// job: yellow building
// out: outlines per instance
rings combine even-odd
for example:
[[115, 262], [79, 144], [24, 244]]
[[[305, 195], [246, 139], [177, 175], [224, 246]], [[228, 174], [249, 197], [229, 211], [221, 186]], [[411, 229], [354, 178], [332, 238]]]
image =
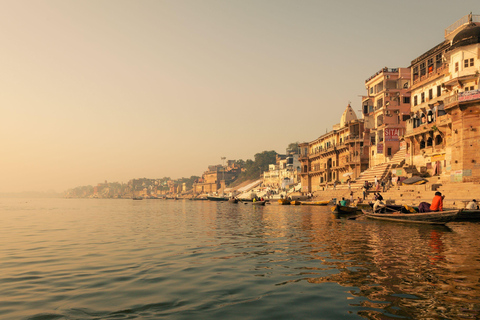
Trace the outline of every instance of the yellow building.
[[353, 180], [360, 175], [360, 172], [368, 168], [368, 147], [364, 137], [364, 123], [363, 119], [358, 119], [350, 105], [348, 105], [341, 118], [340, 124], [335, 125], [331, 131], [310, 142], [299, 144], [300, 149], [301, 177], [302, 192], [311, 192], [324, 189], [328, 185], [332, 186], [334, 182], [337, 183], [346, 183], [349, 178]]

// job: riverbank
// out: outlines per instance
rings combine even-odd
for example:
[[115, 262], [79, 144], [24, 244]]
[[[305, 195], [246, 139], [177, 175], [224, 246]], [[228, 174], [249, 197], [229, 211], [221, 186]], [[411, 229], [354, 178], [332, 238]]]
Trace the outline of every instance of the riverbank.
[[[464, 208], [466, 204], [473, 199], [480, 200], [480, 184], [476, 183], [454, 183], [443, 180], [438, 177], [427, 178], [428, 182], [426, 184], [418, 185], [408, 185], [394, 186], [384, 192], [380, 192], [385, 200], [389, 200], [398, 204], [417, 205], [421, 202], [431, 202], [436, 191], [440, 191], [445, 196], [444, 207], [455, 208]], [[351, 190], [347, 187], [343, 185], [336, 190], [331, 189], [324, 191], [318, 191], [314, 193], [314, 200], [325, 200], [335, 198], [340, 199], [343, 197], [350, 200], [350, 191], [354, 191], [354, 200], [359, 197], [363, 198], [363, 190], [358, 186], [352, 186]], [[370, 191], [367, 196], [367, 200], [373, 200], [374, 195], [374, 191]]]

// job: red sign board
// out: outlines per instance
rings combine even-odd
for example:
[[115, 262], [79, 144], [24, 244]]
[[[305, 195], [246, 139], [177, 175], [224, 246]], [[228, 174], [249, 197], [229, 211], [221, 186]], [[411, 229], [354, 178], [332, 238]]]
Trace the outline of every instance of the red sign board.
[[399, 140], [400, 130], [399, 128], [386, 128], [385, 131], [385, 141], [397, 141]]
[[460, 92], [458, 96], [458, 101], [466, 101], [480, 99], [480, 89], [478, 90], [473, 90], [464, 92]]

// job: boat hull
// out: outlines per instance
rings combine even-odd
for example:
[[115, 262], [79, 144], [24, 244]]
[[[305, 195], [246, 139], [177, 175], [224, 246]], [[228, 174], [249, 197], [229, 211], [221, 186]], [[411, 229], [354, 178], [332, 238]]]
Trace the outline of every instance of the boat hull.
[[331, 202], [327, 200], [324, 201], [303, 201], [302, 200], [301, 205], [306, 205], [321, 206], [325, 206], [329, 204]]
[[291, 201], [287, 199], [279, 199], [278, 202], [280, 205], [290, 205], [291, 203]]
[[336, 204], [338, 205], [333, 206], [331, 209], [334, 214], [345, 215], [350, 215], [355, 214], [362, 213], [361, 209], [359, 209], [355, 206], [343, 206]]
[[453, 221], [456, 217], [460, 210], [453, 210], [432, 212], [420, 213], [403, 213], [399, 212], [385, 213], [375, 213], [363, 209], [362, 211], [367, 218], [388, 221], [408, 223], [433, 224], [444, 224]]
[[228, 201], [229, 199], [230, 198], [224, 197], [208, 196], [207, 195], [207, 199], [211, 201]]
[[256, 201], [252, 203], [254, 206], [265, 206], [265, 203], [267, 202], [263, 201]]

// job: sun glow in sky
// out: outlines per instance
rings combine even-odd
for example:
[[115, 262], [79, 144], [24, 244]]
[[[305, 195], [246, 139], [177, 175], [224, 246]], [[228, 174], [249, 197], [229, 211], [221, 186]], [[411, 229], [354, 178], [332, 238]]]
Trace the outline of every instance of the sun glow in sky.
[[310, 141], [323, 134], [338, 122], [346, 106], [350, 101], [358, 117], [365, 79], [384, 67], [408, 67], [411, 61], [443, 40], [443, 29], [470, 12], [480, 14], [480, 2], [467, 0], [459, 4], [449, 1], [284, 1], [280, 0], [250, 1], [177, 0], [99, 1], [2, 1], [0, 5], [1, 73], [0, 82], [0, 192], [63, 190], [82, 185], [94, 185], [105, 180], [125, 182], [133, 178], [189, 177], [202, 174], [211, 164], [221, 164], [221, 156], [230, 159], [253, 159], [255, 153], [271, 149], [283, 154], [289, 142]]

